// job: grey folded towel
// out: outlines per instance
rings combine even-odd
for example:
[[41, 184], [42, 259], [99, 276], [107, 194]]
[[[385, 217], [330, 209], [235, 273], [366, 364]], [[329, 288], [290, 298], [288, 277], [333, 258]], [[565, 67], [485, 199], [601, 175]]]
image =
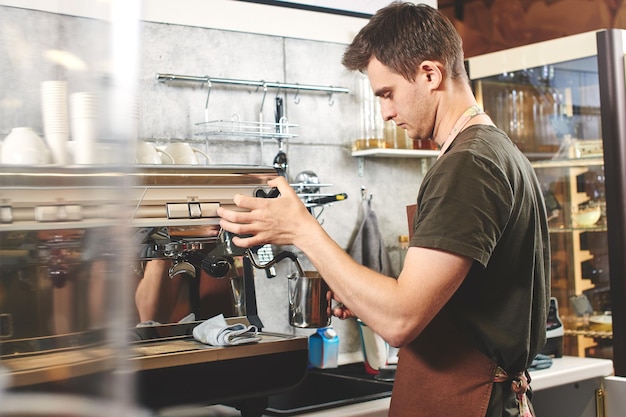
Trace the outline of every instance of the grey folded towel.
[[544, 369], [551, 367], [553, 363], [553, 359], [550, 356], [542, 354], [538, 354], [533, 360], [529, 368], [528, 369], [529, 371], [533, 371], [537, 370]]
[[228, 325], [223, 315], [224, 314], [220, 314], [209, 319], [200, 324], [193, 329], [193, 335], [195, 339], [203, 343], [215, 346], [228, 346], [257, 342], [262, 339], [258, 334], [258, 330], [256, 326], [252, 325], [247, 326], [240, 323]]
[[146, 327], [157, 326], [161, 325], [161, 323], [156, 321], [150, 320], [148, 320], [137, 324], [136, 326], [137, 328]]
[[392, 267], [382, 234], [380, 230], [377, 216], [371, 205], [371, 200], [363, 200], [362, 206], [363, 214], [363, 219], [351, 245], [349, 253], [356, 262], [382, 274], [389, 276], [392, 274]]

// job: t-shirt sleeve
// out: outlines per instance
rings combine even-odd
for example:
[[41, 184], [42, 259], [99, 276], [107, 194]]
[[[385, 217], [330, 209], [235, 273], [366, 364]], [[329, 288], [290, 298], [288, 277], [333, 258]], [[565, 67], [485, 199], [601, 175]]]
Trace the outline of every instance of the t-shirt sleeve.
[[499, 238], [508, 222], [513, 204], [513, 193], [504, 173], [489, 160], [479, 158], [470, 152], [460, 152], [449, 156], [441, 165], [433, 168], [433, 172], [424, 179], [418, 198], [418, 210], [414, 223], [414, 232], [410, 245], [443, 250], [469, 257], [486, 266]]

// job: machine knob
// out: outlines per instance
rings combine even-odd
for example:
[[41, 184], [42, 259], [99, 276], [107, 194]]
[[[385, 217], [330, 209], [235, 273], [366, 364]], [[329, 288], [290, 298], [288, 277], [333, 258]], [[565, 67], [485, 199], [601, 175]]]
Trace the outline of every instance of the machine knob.
[[222, 278], [226, 276], [229, 272], [231, 267], [231, 261], [225, 257], [208, 255], [202, 260], [201, 265], [202, 269], [208, 274], [216, 278]]
[[53, 286], [56, 288], [64, 288], [69, 278], [69, 274], [67, 268], [62, 265], [57, 267], [49, 269], [49, 276], [52, 281]]

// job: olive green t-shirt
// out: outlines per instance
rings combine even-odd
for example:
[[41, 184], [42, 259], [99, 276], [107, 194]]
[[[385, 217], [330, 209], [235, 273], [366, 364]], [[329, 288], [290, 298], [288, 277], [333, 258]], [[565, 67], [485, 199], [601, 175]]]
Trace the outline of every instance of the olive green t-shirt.
[[414, 222], [414, 232], [410, 245], [444, 250], [474, 259], [474, 264], [461, 286], [442, 310], [452, 318], [461, 332], [465, 333], [482, 353], [491, 358], [510, 374], [526, 369], [545, 343], [546, 323], [550, 292], [550, 252], [546, 213], [541, 189], [532, 167], [527, 159], [503, 131], [491, 126], [474, 125], [461, 132], [448, 149], [433, 165], [424, 178], [417, 199], [418, 210]]

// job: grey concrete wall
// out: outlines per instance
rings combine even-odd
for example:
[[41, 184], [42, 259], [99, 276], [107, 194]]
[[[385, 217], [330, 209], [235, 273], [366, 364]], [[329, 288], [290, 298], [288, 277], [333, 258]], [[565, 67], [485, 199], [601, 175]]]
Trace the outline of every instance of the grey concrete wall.
[[[363, 172], [359, 176], [359, 160], [351, 156], [351, 144], [357, 132], [359, 108], [355, 93], [356, 76], [343, 68], [339, 62], [346, 45], [147, 22], [141, 25], [139, 89], [139, 139], [153, 141], [161, 145], [171, 141], [191, 141], [208, 152], [214, 164], [270, 164], [279, 147], [274, 139], [266, 141], [228, 137], [202, 136], [203, 127], [196, 124], [205, 121], [206, 85], [157, 83], [155, 73], [168, 73], [347, 87], [352, 93], [332, 95], [333, 105], [329, 105], [329, 96], [323, 93], [300, 92], [298, 105], [294, 100], [295, 92], [269, 90], [262, 109], [263, 92], [250, 88], [216, 85], [212, 88], [208, 108], [209, 119], [230, 120], [235, 113], [244, 121], [259, 122], [261, 112], [264, 121], [273, 121], [275, 95], [284, 96], [287, 119], [299, 127], [293, 131], [299, 135], [285, 143], [291, 178], [304, 169], [318, 173], [322, 183], [333, 184], [322, 192], [346, 192], [350, 198], [316, 212], [321, 224], [341, 246], [347, 249], [360, 221], [361, 187], [365, 186], [378, 215], [384, 239], [398, 270], [398, 235], [407, 234], [405, 206], [414, 203], [422, 176], [420, 159], [370, 158], [363, 161]], [[41, 134], [42, 126], [39, 93], [39, 82], [50, 79], [67, 79], [70, 92], [102, 89], [106, 84], [106, 74], [111, 65], [108, 42], [109, 30], [108, 24], [85, 19], [0, 6], [0, 136], [4, 137], [14, 126], [31, 126]], [[287, 283], [285, 277], [291, 265], [279, 265], [279, 276], [269, 281], [261, 271], [256, 277], [259, 312], [267, 330], [289, 333], [310, 334], [310, 330], [295, 330], [287, 324]], [[84, 71], [69, 71], [47, 61], [43, 53], [49, 49], [67, 50], [82, 58], [89, 68]], [[339, 331], [342, 353], [357, 352], [360, 348], [356, 322], [340, 322], [334, 319], [333, 324]]]

